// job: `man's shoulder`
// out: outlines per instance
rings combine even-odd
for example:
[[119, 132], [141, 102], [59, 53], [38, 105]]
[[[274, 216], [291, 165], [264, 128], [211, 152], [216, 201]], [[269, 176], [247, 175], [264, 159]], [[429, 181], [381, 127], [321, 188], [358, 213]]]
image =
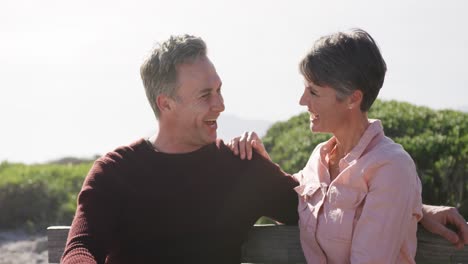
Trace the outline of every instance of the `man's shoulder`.
[[126, 160], [131, 160], [136, 158], [147, 153], [148, 148], [146, 140], [143, 138], [141, 138], [127, 145], [122, 145], [107, 153], [96, 160], [96, 162], [105, 164], [120, 163]]
[[100, 182], [115, 182], [115, 179], [120, 178], [128, 172], [142, 167], [141, 165], [144, 159], [145, 153], [148, 153], [148, 147], [144, 148], [146, 143], [145, 139], [139, 139], [127, 145], [122, 145], [100, 157], [95, 161], [88, 174], [87, 178], [87, 182], [99, 181]]
[[228, 164], [231, 164], [235, 166], [237, 171], [245, 170], [248, 171], [254, 170], [258, 172], [266, 172], [266, 174], [277, 174], [275, 173], [285, 174], [278, 165], [267, 159], [254, 151], [251, 161], [246, 159], [241, 160], [239, 156], [235, 155], [230, 148], [226, 145], [222, 139], [216, 139], [216, 146], [217, 156], [222, 158], [222, 160]]
[[239, 156], [235, 155], [229, 147], [224, 143], [223, 139], [217, 139], [215, 143], [214, 144], [214, 150], [216, 155], [218, 156], [236, 163], [247, 163], [245, 164], [252, 163], [258, 163], [261, 158], [255, 157], [261, 155], [255, 155], [254, 153], [254, 158], [251, 160], [241, 160]]
[[215, 144], [217, 152], [218, 151], [223, 151], [223, 152], [227, 151], [228, 153], [232, 151], [225, 145], [227, 144], [225, 144], [223, 139], [217, 138]]

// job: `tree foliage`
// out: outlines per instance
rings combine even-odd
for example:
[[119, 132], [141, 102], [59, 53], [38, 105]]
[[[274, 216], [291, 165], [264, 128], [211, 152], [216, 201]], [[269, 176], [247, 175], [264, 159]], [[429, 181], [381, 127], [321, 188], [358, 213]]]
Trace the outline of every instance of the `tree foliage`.
[[[423, 185], [423, 203], [451, 205], [458, 207], [464, 216], [468, 216], [468, 184], [466, 178], [468, 174], [468, 114], [459, 111], [449, 110], [435, 110], [402, 102], [377, 100], [369, 112], [369, 118], [381, 119], [384, 128], [385, 134], [404, 147], [414, 160]], [[287, 172], [293, 173], [302, 169], [316, 145], [330, 138], [330, 134], [311, 134], [309, 127], [309, 113], [303, 113], [283, 122], [278, 122], [269, 129], [263, 139], [264, 143], [272, 158], [276, 162]]]
[[2, 162], [0, 165], [0, 229], [23, 227], [28, 227], [31, 231], [43, 229], [49, 225], [67, 225], [71, 223], [76, 207], [76, 198], [85, 177], [93, 162], [88, 162], [76, 164], [44, 164], [30, 165]]

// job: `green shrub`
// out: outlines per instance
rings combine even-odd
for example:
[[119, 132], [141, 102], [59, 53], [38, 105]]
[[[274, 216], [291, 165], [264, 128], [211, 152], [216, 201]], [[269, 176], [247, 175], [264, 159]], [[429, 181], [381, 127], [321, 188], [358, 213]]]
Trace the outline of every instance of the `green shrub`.
[[27, 224], [28, 225], [34, 224], [35, 226], [42, 227], [57, 220], [59, 216], [60, 203], [65, 200], [65, 195], [66, 194], [51, 190], [44, 182], [38, 181], [37, 182], [15, 183], [5, 185], [0, 187], [0, 212], [7, 212], [0, 219], [0, 226], [4, 228], [11, 228]]
[[33, 165], [15, 164], [4, 162], [0, 164], [0, 213], [0, 229], [23, 227], [34, 229], [42, 229], [49, 225], [70, 225], [76, 206], [76, 198], [82, 184], [83, 180], [91, 166], [90, 162], [79, 164], [45, 164]]

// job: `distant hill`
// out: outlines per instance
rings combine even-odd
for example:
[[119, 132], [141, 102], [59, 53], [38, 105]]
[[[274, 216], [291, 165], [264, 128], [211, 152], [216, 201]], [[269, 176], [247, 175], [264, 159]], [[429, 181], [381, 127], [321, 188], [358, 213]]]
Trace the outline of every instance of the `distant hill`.
[[53, 160], [46, 163], [48, 164], [77, 164], [93, 162], [98, 158], [101, 156], [97, 154], [94, 157], [88, 158], [67, 157], [62, 158], [55, 160]]
[[257, 132], [260, 136], [264, 136], [269, 128], [274, 122], [262, 120], [251, 120], [239, 118], [239, 117], [227, 114], [222, 114], [218, 120], [218, 137], [223, 139], [226, 141], [232, 138], [241, 134], [246, 131], [253, 131]]

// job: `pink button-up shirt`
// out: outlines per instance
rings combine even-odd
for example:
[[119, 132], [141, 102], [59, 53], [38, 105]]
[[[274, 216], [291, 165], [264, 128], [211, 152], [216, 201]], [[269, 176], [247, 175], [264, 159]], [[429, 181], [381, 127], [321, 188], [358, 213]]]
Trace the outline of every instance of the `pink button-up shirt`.
[[371, 123], [356, 146], [339, 162], [340, 174], [331, 182], [326, 156], [334, 147], [336, 139], [332, 138], [316, 147], [304, 169], [294, 175], [301, 185], [295, 188], [299, 196], [298, 208], [300, 219], [299, 223], [302, 248], [308, 263], [326, 263], [330, 264], [357, 263], [414, 263], [417, 243], [416, 233], [417, 223], [422, 218], [421, 184], [412, 159], [403, 148], [384, 135], [380, 120], [370, 120]]

